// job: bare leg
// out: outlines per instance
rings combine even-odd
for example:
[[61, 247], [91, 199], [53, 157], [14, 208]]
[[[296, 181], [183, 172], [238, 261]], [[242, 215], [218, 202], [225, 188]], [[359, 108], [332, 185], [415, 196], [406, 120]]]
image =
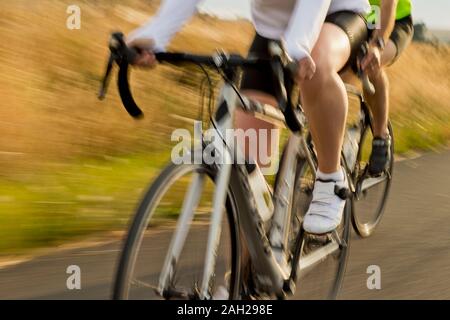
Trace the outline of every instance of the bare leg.
[[[370, 71], [368, 75], [376, 90], [374, 96], [367, 92], [364, 93], [372, 112], [373, 118], [373, 133], [375, 137], [386, 138], [388, 134], [387, 123], [388, 125], [389, 105], [389, 80], [383, 68], [382, 69]], [[382, 56], [382, 67], [388, 65], [394, 58], [396, 54], [396, 45], [391, 41], [388, 42]]]
[[[253, 129], [259, 130], [260, 129], [266, 129], [268, 134], [266, 148], [268, 157], [271, 158], [272, 154], [278, 150], [272, 150], [272, 145], [271, 141], [274, 140], [277, 149], [279, 138], [279, 134], [276, 134], [276, 131], [271, 130], [276, 128], [276, 126], [268, 122], [256, 118], [252, 115], [237, 109], [235, 121], [235, 128], [244, 130]], [[262, 92], [251, 90], [243, 90], [243, 94], [250, 98], [265, 104], [276, 106], [277, 104], [275, 97]], [[262, 164], [258, 156], [259, 154], [259, 141], [254, 145], [250, 145], [240, 140], [238, 143], [245, 146], [244, 152], [247, 159], [253, 159], [258, 163], [260, 167], [267, 167], [267, 164]]]
[[[279, 140], [279, 135], [273, 136], [271, 129], [277, 128], [272, 124], [256, 118], [252, 115], [237, 109], [235, 119], [235, 128], [244, 130], [251, 129], [267, 129], [269, 135], [267, 141], [267, 149], [269, 154], [267, 156], [271, 157], [274, 150], [271, 150], [271, 139], [276, 139], [277, 143]], [[244, 240], [242, 244], [241, 263], [241, 276], [245, 285], [249, 284], [251, 273], [251, 268], [250, 257], [246, 243]], [[251, 90], [243, 90], [242, 93], [251, 99], [253, 99], [262, 103], [276, 106], [277, 104], [275, 97], [259, 91]], [[245, 149], [244, 152], [246, 159], [253, 159], [261, 166], [258, 155], [259, 142], [258, 140], [257, 145], [248, 145], [243, 141], [238, 141], [238, 144], [242, 146], [245, 145]], [[244, 234], [241, 238], [245, 239]]]
[[[319, 168], [322, 173], [337, 173], [340, 169], [340, 152], [342, 147], [348, 103], [347, 93], [343, 82], [338, 74], [349, 58], [351, 51], [349, 40], [345, 32], [336, 25], [325, 23], [318, 40], [312, 53], [312, 57], [316, 64], [316, 73], [311, 80], [300, 83], [301, 97], [318, 155]], [[244, 129], [249, 128], [261, 127], [261, 123], [256, 122], [250, 117], [238, 114], [236, 118], [236, 127]], [[342, 213], [343, 203], [330, 203], [331, 211], [336, 211], [334, 215]], [[274, 98], [269, 96], [263, 97], [256, 94], [255, 98], [262, 100]], [[313, 226], [317, 217], [313, 216], [310, 220]], [[319, 220], [319, 227], [323, 229], [323, 224]], [[266, 101], [265, 102], [273, 104], [274, 101]], [[247, 257], [243, 261], [249, 261]], [[336, 217], [332, 217], [333, 222]]]
[[319, 166], [319, 170], [324, 173], [333, 173], [338, 171], [340, 167], [340, 152], [342, 147], [348, 104], [348, 100], [345, 86], [338, 73], [348, 60], [351, 50], [348, 38], [344, 31], [337, 26], [326, 22], [323, 27], [317, 43], [312, 53], [312, 57], [316, 63], [317, 69], [313, 78], [300, 84], [303, 106], [310, 125], [311, 131], [317, 152]]

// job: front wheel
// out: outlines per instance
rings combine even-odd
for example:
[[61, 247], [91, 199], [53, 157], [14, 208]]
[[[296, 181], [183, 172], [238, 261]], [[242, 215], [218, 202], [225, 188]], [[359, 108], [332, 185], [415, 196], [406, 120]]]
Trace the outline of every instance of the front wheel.
[[[235, 202], [230, 191], [224, 208], [224, 212], [214, 270], [208, 282], [209, 292], [207, 297], [202, 296], [201, 292], [208, 234], [212, 214], [213, 197], [215, 188], [214, 179], [216, 175], [216, 169], [202, 165], [179, 165], [169, 164], [150, 187], [137, 210], [127, 236], [118, 267], [113, 295], [113, 299], [200, 299], [234, 299], [238, 297], [240, 264], [239, 253], [239, 236]], [[192, 206], [191, 214], [185, 209]]]

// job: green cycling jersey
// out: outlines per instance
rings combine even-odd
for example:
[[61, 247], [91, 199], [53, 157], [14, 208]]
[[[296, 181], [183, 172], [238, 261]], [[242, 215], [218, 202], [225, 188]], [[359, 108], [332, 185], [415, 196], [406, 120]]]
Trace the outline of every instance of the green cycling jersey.
[[[396, 12], [396, 20], [399, 20], [411, 15], [411, 10], [412, 6], [411, 4], [411, 0], [398, 0], [398, 2]], [[372, 23], [376, 21], [376, 13], [374, 9], [369, 15], [367, 18], [368, 22]], [[373, 6], [381, 6], [381, 1], [383, 0], [369, 0], [370, 4]]]

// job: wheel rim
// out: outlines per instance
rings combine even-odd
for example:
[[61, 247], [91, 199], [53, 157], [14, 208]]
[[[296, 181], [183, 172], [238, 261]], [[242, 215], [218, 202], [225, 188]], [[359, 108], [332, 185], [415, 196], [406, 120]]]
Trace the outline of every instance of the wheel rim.
[[[212, 209], [207, 207], [212, 203], [212, 198], [214, 187], [211, 171], [202, 166], [183, 166], [166, 178], [158, 194], [153, 192], [152, 199], [147, 205], [145, 216], [147, 221], [145, 223], [141, 222], [140, 234], [130, 234], [127, 243], [132, 243], [128, 253], [124, 252], [118, 274], [116, 288], [122, 288], [120, 293], [116, 292], [115, 295], [123, 298], [134, 299], [161, 299], [160, 295], [156, 293], [163, 262], [175, 230], [176, 211], [180, 212], [183, 196], [183, 188], [187, 190], [186, 176], [195, 172], [204, 174], [207, 181], [192, 222], [180, 256], [175, 269], [175, 275], [172, 279], [170, 289], [166, 294], [165, 298], [172, 299], [197, 299], [201, 283], [205, 251], [207, 241], [209, 216]], [[228, 223], [227, 214], [224, 214], [222, 230], [214, 281], [210, 282], [211, 290], [211, 295], [215, 294], [217, 288], [225, 287], [229, 293], [236, 285], [236, 269], [233, 265], [235, 245], [228, 240], [235, 232], [234, 227]]]
[[[367, 237], [371, 235], [379, 224], [383, 215], [392, 180], [394, 149], [393, 139], [390, 150], [390, 158], [385, 172], [379, 177], [366, 177], [362, 179], [367, 169], [368, 161], [370, 155], [373, 136], [370, 127], [367, 127], [363, 134], [354, 172], [354, 181], [357, 181], [357, 196], [354, 200], [353, 217], [353, 224], [357, 233], [363, 237]], [[393, 136], [391, 126], [388, 127], [392, 138]]]

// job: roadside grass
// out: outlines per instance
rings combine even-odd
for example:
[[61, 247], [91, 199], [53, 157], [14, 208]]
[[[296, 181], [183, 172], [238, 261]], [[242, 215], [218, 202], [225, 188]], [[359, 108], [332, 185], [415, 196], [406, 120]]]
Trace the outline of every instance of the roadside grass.
[[[13, 179], [0, 179], [0, 250], [0, 255], [16, 255], [25, 253], [34, 248], [54, 246], [76, 239], [110, 230], [124, 230], [135, 209], [142, 194], [159, 172], [170, 159], [169, 152], [160, 152], [113, 157], [77, 159], [69, 162], [48, 164], [45, 169]], [[432, 150], [444, 146], [450, 137], [449, 118], [436, 121], [425, 121], [422, 115], [418, 114], [409, 118], [404, 116], [393, 117], [397, 154], [405, 155], [414, 150]], [[423, 111], [424, 115], [430, 116], [429, 112]], [[274, 175], [268, 178], [273, 182]], [[173, 195], [182, 198], [183, 194]]]
[[160, 154], [144, 155], [140, 154], [132, 156], [100, 160], [83, 159], [70, 163], [62, 163], [50, 165], [47, 169], [27, 176], [17, 180], [0, 179], [0, 255], [19, 254], [28, 249], [51, 246], [63, 243], [70, 239], [108, 230], [124, 229], [142, 193], [158, 171], [170, 159], [168, 154]]
[[[65, 29], [66, 9], [70, 1], [41, 0], [32, 4], [27, 0], [0, 2], [0, 30], [4, 38], [0, 48], [0, 242], [0, 256], [25, 253], [30, 249], [57, 245], [68, 241], [111, 230], [123, 230], [143, 191], [168, 160], [171, 146], [170, 134], [174, 129], [183, 127], [192, 129], [192, 125], [180, 119], [196, 119], [199, 113], [199, 91], [200, 74], [192, 68], [185, 69], [161, 66], [151, 72], [133, 71], [131, 82], [136, 99], [143, 107], [146, 117], [140, 121], [131, 120], [121, 106], [113, 81], [106, 101], [100, 103], [95, 97], [107, 54], [107, 37], [112, 30], [122, 30], [126, 33], [144, 21], [154, 12], [155, 4], [136, 0], [96, 2], [78, 1], [83, 13], [82, 30], [73, 31]], [[404, 155], [416, 150], [429, 151], [448, 144], [450, 133], [450, 49], [414, 43], [388, 71], [391, 82], [391, 116], [395, 131], [396, 153]], [[229, 51], [245, 54], [254, 33], [250, 23], [243, 21], [221, 21], [207, 16], [197, 16], [175, 39], [171, 49], [195, 52], [211, 53], [216, 48], [222, 47]], [[24, 53], [12, 56], [11, 52]]]
[[441, 108], [429, 108], [429, 104], [420, 96], [414, 96], [410, 101], [411, 109], [407, 111], [403, 110], [397, 111], [394, 109], [391, 113], [391, 120], [394, 128], [395, 144], [395, 153], [402, 155], [406, 155], [411, 152], [420, 151], [433, 151], [447, 146], [450, 139], [450, 112], [447, 101], [441, 100], [435, 104], [441, 104]]

